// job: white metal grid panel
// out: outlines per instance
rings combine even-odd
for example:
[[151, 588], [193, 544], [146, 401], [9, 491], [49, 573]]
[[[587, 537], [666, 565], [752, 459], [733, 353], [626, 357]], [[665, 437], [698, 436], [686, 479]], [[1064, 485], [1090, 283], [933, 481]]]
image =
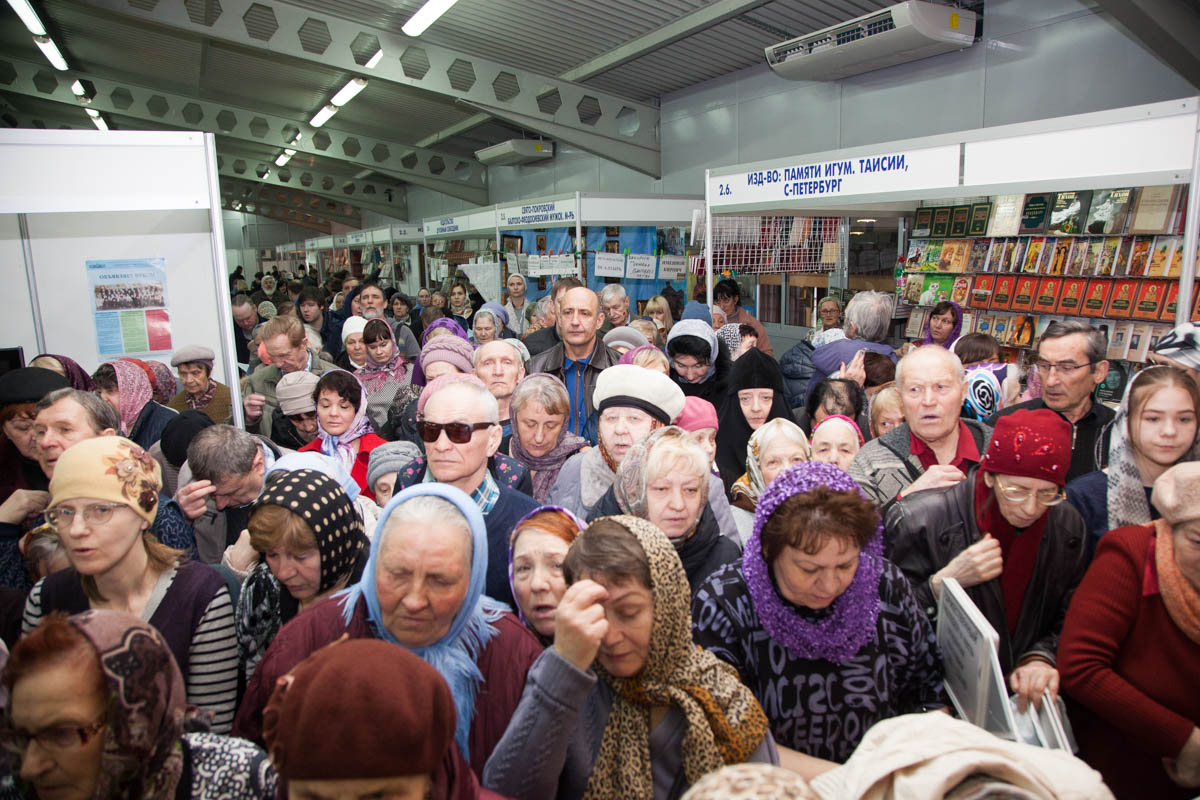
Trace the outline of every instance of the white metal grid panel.
[[712, 235], [713, 265], [716, 271], [738, 274], [810, 273], [828, 273], [845, 265], [848, 248], [848, 230], [839, 217], [713, 215]]

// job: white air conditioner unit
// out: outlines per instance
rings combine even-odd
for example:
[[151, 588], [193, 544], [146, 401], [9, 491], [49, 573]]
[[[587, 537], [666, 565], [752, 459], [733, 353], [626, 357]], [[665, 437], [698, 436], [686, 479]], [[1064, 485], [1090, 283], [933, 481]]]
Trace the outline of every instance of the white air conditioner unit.
[[765, 48], [766, 61], [776, 73], [791, 80], [837, 80], [874, 70], [966, 48], [974, 42], [977, 15], [970, 11], [919, 0], [909, 0], [887, 8], [814, 33]]
[[492, 166], [505, 166], [523, 164], [552, 157], [554, 153], [554, 143], [549, 141], [533, 140], [519, 140], [513, 139], [475, 151], [476, 158], [485, 165]]

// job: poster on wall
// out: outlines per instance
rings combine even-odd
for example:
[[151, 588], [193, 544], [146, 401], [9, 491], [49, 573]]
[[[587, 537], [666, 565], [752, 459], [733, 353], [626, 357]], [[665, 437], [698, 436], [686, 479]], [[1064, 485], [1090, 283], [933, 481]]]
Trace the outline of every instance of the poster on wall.
[[662, 255], [659, 260], [658, 279], [666, 281], [682, 280], [686, 279], [687, 269], [686, 257], [681, 255]]
[[626, 277], [633, 279], [645, 279], [654, 280], [656, 271], [656, 257], [652, 254], [630, 254], [627, 259], [626, 273]]
[[173, 349], [167, 299], [167, 284], [164, 257], [133, 259], [89, 260], [85, 262], [92, 304], [98, 351], [101, 357], [130, 354], [167, 354]]

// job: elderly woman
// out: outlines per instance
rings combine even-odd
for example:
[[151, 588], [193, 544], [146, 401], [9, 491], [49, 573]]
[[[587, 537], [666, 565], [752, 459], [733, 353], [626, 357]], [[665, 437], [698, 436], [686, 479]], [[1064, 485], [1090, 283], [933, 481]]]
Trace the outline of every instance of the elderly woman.
[[321, 377], [313, 393], [316, 406], [318, 429], [316, 438], [300, 449], [300, 452], [318, 452], [338, 460], [356, 482], [360, 490], [371, 500], [375, 496], [366, 481], [370, 452], [386, 441], [373, 433], [370, 421], [366, 416], [368, 397], [365, 388], [354, 375], [342, 370], [330, 370]]
[[633, 364], [640, 367], [657, 371], [669, 376], [671, 371], [670, 361], [660, 348], [651, 345], [646, 345], [629, 350], [622, 355], [617, 363], [624, 364]]
[[271, 472], [248, 520], [249, 540], [260, 561], [245, 580], [237, 602], [236, 620], [239, 654], [247, 676], [252, 675], [265, 651], [281, 627], [305, 609], [362, 578], [369, 544], [350, 498], [334, 479], [312, 469]]
[[278, 680], [315, 651], [341, 638], [374, 638], [407, 648], [438, 670], [451, 688], [456, 708], [455, 742], [477, 776], [501, 738], [520, 700], [528, 670], [541, 648], [533, 636], [517, 618], [483, 593], [489, 549], [483, 516], [472, 497], [447, 484], [427, 483], [408, 488], [395, 496], [384, 510], [360, 581], [328, 602], [318, 604], [299, 615], [276, 636], [247, 687], [234, 731], [257, 742], [262, 739], [263, 711]]
[[[66, 378], [47, 369], [36, 367], [28, 367], [9, 371], [0, 377], [0, 476], [0, 502], [4, 502], [17, 490], [45, 491], [49, 483], [39, 463], [38, 437], [35, 428], [36, 406], [47, 394], [70, 386]], [[43, 501], [37, 509], [21, 507], [25, 513], [15, 514], [12, 523], [23, 524], [27, 512], [41, 510], [45, 505]]]
[[719, 340], [710, 325], [699, 319], [685, 319], [675, 325], [668, 336], [666, 350], [670, 360], [671, 377], [679, 383], [686, 396], [699, 396], [716, 404], [724, 399], [732, 366], [729, 352]]
[[473, 342], [478, 346], [500, 338], [501, 332], [505, 327], [497, 308], [492, 304], [487, 304], [474, 313], [471, 321], [472, 325], [471, 332]]
[[1064, 691], [1072, 701], [1072, 718], [1082, 757], [1097, 768], [1119, 797], [1194, 798], [1200, 785], [1200, 694], [1196, 689], [1196, 677], [1200, 672], [1200, 507], [1200, 463], [1188, 462], [1171, 467], [1156, 479], [1151, 499], [1163, 516], [1154, 522], [1122, 527], [1108, 533], [1100, 540], [1095, 558], [1070, 602], [1057, 652]]
[[520, 619], [528, 626], [543, 645], [549, 646], [553, 641], [556, 609], [566, 589], [562, 566], [569, 547], [580, 531], [584, 529], [585, 523], [568, 510], [555, 506], [545, 505], [534, 509], [515, 524], [510, 540], [509, 555], [509, 581]]
[[832, 464], [846, 471], [864, 442], [860, 428], [854, 420], [844, 415], [834, 414], [825, 417], [815, 425], [811, 440], [812, 460]]
[[177, 350], [171, 360], [171, 365], [177, 369], [182, 389], [167, 401], [166, 406], [179, 413], [189, 409], [203, 411], [215, 424], [229, 424], [232, 418], [231, 395], [228, 387], [212, 379], [211, 375], [214, 367], [215, 353], [211, 348], [198, 345], [189, 345]]
[[117, 360], [100, 365], [93, 376], [99, 395], [116, 410], [120, 419], [123, 434], [144, 449], [149, 449], [161, 436], [163, 429], [176, 413], [152, 400], [153, 389], [145, 371], [136, 364], [126, 360]]
[[367, 366], [367, 348], [363, 339], [367, 320], [360, 316], [352, 316], [345, 321], [341, 331], [342, 351], [334, 360], [335, 365], [342, 369], [352, 373], [363, 367]]
[[412, 385], [412, 368], [399, 349], [391, 325], [381, 318], [367, 321], [363, 334], [363, 341], [367, 350], [367, 363], [355, 371], [355, 375], [362, 384], [367, 394], [367, 415], [376, 430], [383, 430], [386, 425], [388, 412], [394, 405], [405, 406], [417, 396], [418, 392]]
[[885, 718], [942, 705], [942, 671], [935, 634], [901, 571], [882, 557], [881, 526], [874, 506], [845, 472], [829, 464], [807, 463], [791, 467], [770, 484], [759, 501], [754, 530], [740, 564], [731, 565], [711, 577], [693, 600], [694, 641], [734, 667], [762, 704], [786, 766], [810, 777], [848, 758], [870, 726]]
[[1078, 512], [1064, 501], [1064, 486], [1071, 459], [1073, 432], [1071, 424], [1050, 409], [1020, 410], [1000, 418], [980, 465], [954, 486], [910, 493], [888, 507], [886, 517], [890, 556], [912, 582], [916, 595], [931, 619], [935, 619], [943, 578], [955, 578], [999, 634], [999, 660], [1023, 712], [1031, 700], [1038, 709], [1045, 693], [1055, 699], [1060, 681], [1055, 666], [1058, 641], [1067, 605], [1086, 568], [1085, 529]]
[[840, 327], [840, 322], [842, 307], [840, 300], [832, 295], [825, 295], [818, 304], [817, 315], [820, 321], [820, 325], [815, 325], [810, 329], [807, 339], [814, 348], [835, 340], [839, 338], [844, 338], [844, 332]]
[[55, 354], [40, 354], [30, 361], [28, 366], [46, 369], [57, 373], [65, 377], [73, 388], [83, 391], [95, 391], [95, 385], [90, 375], [74, 360], [66, 356]]
[[730, 492], [731, 504], [741, 543], [745, 545], [751, 537], [758, 500], [766, 488], [781, 473], [792, 466], [809, 460], [811, 456], [810, 444], [803, 430], [789, 419], [777, 418], [762, 425], [749, 439], [745, 461], [746, 472], [737, 479]]
[[526, 376], [517, 386], [510, 402], [512, 432], [507, 453], [530, 469], [532, 481], [532, 497], [539, 502], [545, 502], [565, 462], [587, 445], [586, 440], [568, 431], [565, 422], [569, 406], [569, 398], [566, 388], [558, 378], [545, 372]]
[[687, 600], [689, 594], [684, 566], [668, 538], [652, 524], [637, 517], [619, 516], [595, 520], [572, 544], [563, 566], [569, 587], [557, 610], [554, 644], [536, 661], [519, 708], [487, 766], [484, 783], [488, 788], [517, 800], [638, 797], [659, 799], [676, 797], [706, 774], [725, 765], [750, 761], [777, 763], [778, 757], [762, 708], [748, 689], [710, 653], [693, 645]]
[[905, 423], [899, 390], [893, 385], [886, 387], [878, 392], [871, 402], [869, 415], [872, 438], [879, 438], [889, 431]]
[[102, 608], [70, 616], [52, 615], [32, 630], [12, 649], [2, 680], [9, 695], [0, 742], [19, 762], [19, 776], [33, 797], [162, 800], [189, 798], [193, 800], [268, 800], [275, 797], [277, 777], [265, 753], [250, 742], [219, 735], [184, 731], [204, 729], [185, 693], [185, 683], [165, 634], [131, 614]]
[[720, 398], [718, 407], [720, 424], [717, 437], [717, 464], [725, 486], [728, 491], [745, 470], [748, 443], [752, 433], [769, 420], [780, 418], [793, 421], [792, 413], [785, 400], [782, 375], [775, 359], [758, 349], [748, 351], [735, 362], [731, 370], [724, 397]]
[[187, 683], [187, 702], [213, 714], [213, 729], [224, 734], [231, 726], [238, 687], [238, 663], [232, 602], [224, 577], [207, 565], [183, 558], [183, 553], [159, 542], [150, 531], [159, 502], [160, 472], [158, 464], [136, 444], [115, 435], [83, 440], [67, 449], [57, 461], [50, 486], [50, 506], [45, 515], [63, 540], [72, 568], [51, 574], [34, 585], [26, 604], [22, 629], [27, 633], [52, 611], [79, 613], [95, 607], [110, 608], [134, 614], [162, 632]]
[[655, 431], [644, 441], [634, 446], [618, 468], [615, 481], [591, 512], [591, 518], [622, 513], [648, 520], [667, 535], [681, 559], [693, 594], [707, 577], [724, 566], [740, 560], [741, 548], [733, 536], [722, 536], [717, 519], [708, 501], [710, 470], [708, 454], [679, 427], [669, 426]]

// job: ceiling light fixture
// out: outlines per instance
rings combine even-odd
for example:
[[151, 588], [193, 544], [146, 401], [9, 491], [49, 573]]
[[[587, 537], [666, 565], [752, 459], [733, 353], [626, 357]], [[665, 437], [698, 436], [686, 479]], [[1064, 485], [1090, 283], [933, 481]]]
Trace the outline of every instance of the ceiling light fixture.
[[383, 55], [382, 49], [376, 51], [374, 55], [364, 64], [364, 67], [368, 69], [374, 69], [382, 59]]
[[327, 104], [313, 116], [309, 123], [312, 127], [317, 128], [321, 127], [338, 112], [338, 106], [331, 104]]
[[70, 86], [71, 92], [76, 96], [82, 98], [86, 96], [86, 91], [83, 85], [79, 80], [75, 80]]
[[295, 155], [296, 151], [292, 149], [285, 149], [283, 153], [278, 156], [274, 163], [277, 167], [282, 167], [287, 164], [291, 157]]
[[366, 79], [359, 77], [355, 77], [336, 93], [330, 102], [333, 106], [341, 107], [345, 105], [349, 102], [363, 90], [367, 84]]
[[374, 170], [370, 168], [367, 168], [362, 170], [355, 174], [354, 178], [357, 180], [362, 180], [372, 174]]
[[864, 218], [855, 220], [858, 223], [874, 223], [878, 221], [873, 218]]
[[423, 6], [402, 26], [402, 30], [405, 35], [412, 37], [416, 37], [420, 35], [455, 4], [456, 0], [426, 0]]
[[[97, 113], [96, 115], [91, 117], [92, 121], [96, 128], [102, 131], [108, 131], [109, 128], [105, 120]], [[89, 113], [92, 109], [88, 109]]]
[[40, 19], [28, 0], [8, 0], [9, 4], [31, 33], [35, 36], [46, 36], [47, 32]]
[[90, 117], [94, 119], [100, 117], [100, 112], [96, 110], [91, 108], [86, 108], [85, 113]]
[[297, 145], [302, 137], [302, 133], [297, 132], [288, 144], [291, 145]]
[[52, 39], [47, 36], [35, 36], [34, 41], [47, 59], [54, 68], [61, 71], [66, 71], [68, 66], [63, 56]]

